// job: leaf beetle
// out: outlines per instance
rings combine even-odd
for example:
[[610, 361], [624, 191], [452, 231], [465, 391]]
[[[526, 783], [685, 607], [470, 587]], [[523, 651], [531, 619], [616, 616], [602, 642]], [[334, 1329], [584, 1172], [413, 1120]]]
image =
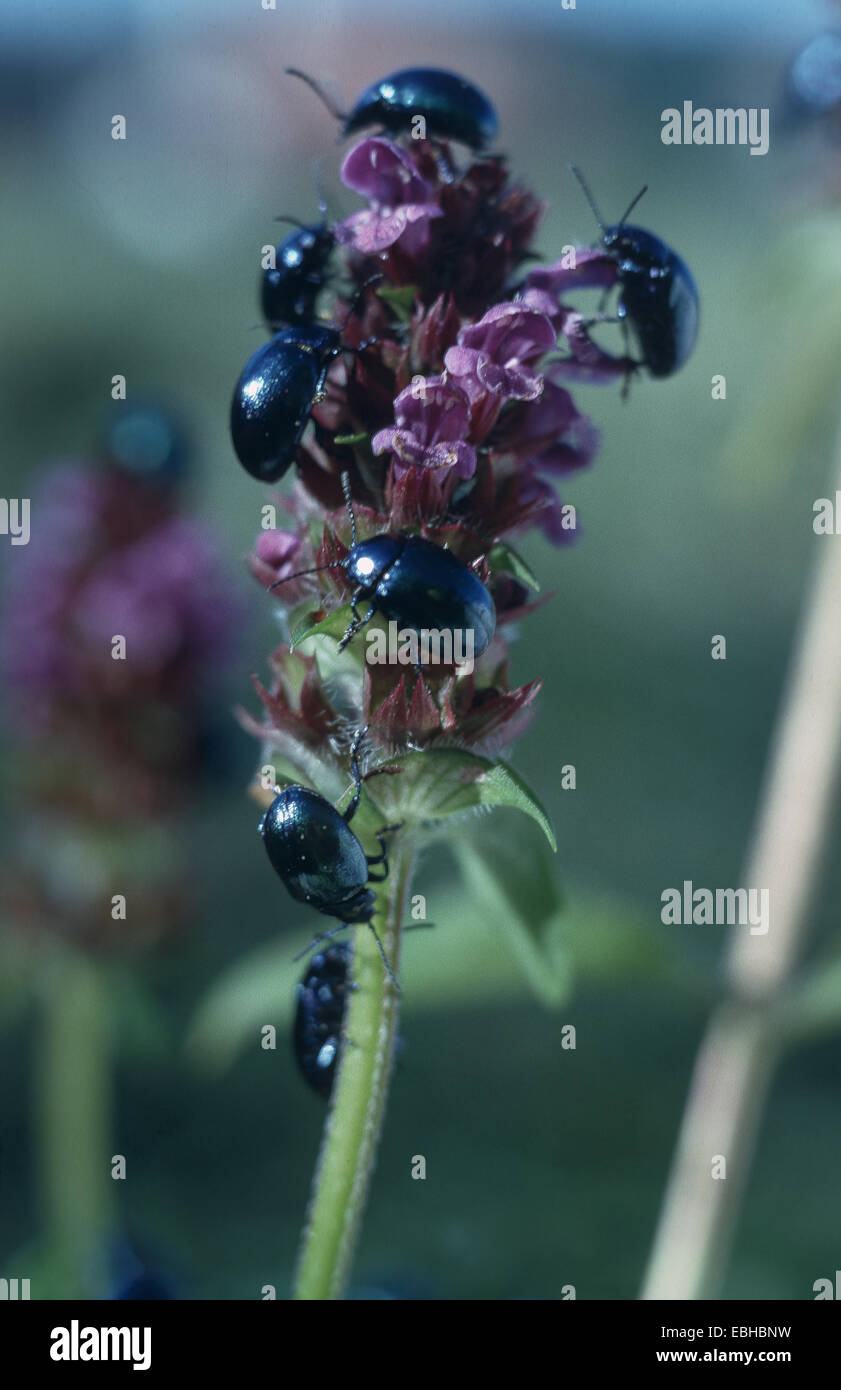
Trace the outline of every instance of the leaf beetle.
[[376, 906], [375, 892], [367, 885], [383, 881], [389, 876], [386, 841], [400, 826], [384, 825], [376, 834], [381, 853], [369, 857], [349, 824], [358, 809], [362, 784], [358, 757], [360, 744], [367, 730], [367, 725], [356, 732], [349, 757], [355, 786], [354, 794], [346, 810], [341, 814], [330, 801], [311, 788], [295, 784], [278, 791], [258, 826], [269, 860], [292, 898], [315, 908], [323, 914], [340, 919], [341, 925], [314, 938], [313, 946], [351, 925], [368, 924], [375, 938], [386, 970], [394, 986], [398, 986], [372, 920]]
[[358, 98], [349, 112], [342, 112], [314, 79], [297, 68], [287, 67], [286, 72], [305, 81], [342, 125], [342, 138], [376, 125], [392, 134], [411, 133], [416, 118], [422, 118], [431, 138], [453, 139], [476, 151], [485, 150], [498, 135], [498, 118], [490, 101], [474, 84], [457, 74], [438, 68], [409, 68], [400, 70], [371, 84]]
[[[308, 325], [314, 320], [317, 298], [329, 278], [328, 265], [335, 243], [333, 232], [325, 220], [320, 223], [300, 224], [276, 248], [275, 267], [265, 269], [262, 274], [260, 292], [262, 315], [273, 333], [285, 325]], [[294, 221], [286, 218], [278, 220]]]
[[[292, 579], [324, 569], [341, 568], [353, 587], [351, 606], [353, 617], [338, 645], [341, 651], [377, 611], [403, 628], [419, 633], [430, 630], [471, 632], [473, 636], [472, 656], [477, 658], [488, 648], [496, 629], [496, 607], [486, 585], [450, 551], [420, 536], [384, 533], [359, 542], [347, 473], [342, 474], [342, 484], [351, 525], [351, 548], [342, 560], [289, 575], [269, 586], [269, 592]], [[363, 600], [371, 605], [363, 615], [358, 606]]]
[[346, 942], [333, 942], [310, 959], [297, 987], [295, 1015], [293, 1029], [293, 1052], [298, 1069], [307, 1084], [321, 1096], [328, 1099], [331, 1092], [342, 1043], [342, 1028], [348, 993], [352, 986], [348, 978], [351, 959], [351, 945]]
[[342, 333], [366, 289], [382, 276], [376, 274], [359, 288], [341, 329], [318, 323], [289, 324], [281, 328], [270, 341], [255, 351], [242, 371], [234, 391], [230, 412], [230, 434], [237, 458], [248, 473], [261, 482], [277, 482], [291, 466], [314, 405], [322, 395], [330, 363], [343, 352], [359, 353], [372, 344], [370, 338], [352, 348], [342, 344]]
[[661, 378], [671, 376], [683, 366], [691, 354], [697, 338], [699, 315], [699, 296], [692, 274], [682, 258], [657, 236], [643, 228], [626, 223], [628, 216], [647, 189], [647, 184], [634, 198], [619, 223], [612, 226], [605, 226], [590, 190], [579, 169], [573, 165], [572, 170], [580, 184], [602, 232], [602, 245], [615, 261], [621, 290], [618, 316], [620, 321], [630, 323], [641, 353], [640, 366], [644, 366], [652, 377]]

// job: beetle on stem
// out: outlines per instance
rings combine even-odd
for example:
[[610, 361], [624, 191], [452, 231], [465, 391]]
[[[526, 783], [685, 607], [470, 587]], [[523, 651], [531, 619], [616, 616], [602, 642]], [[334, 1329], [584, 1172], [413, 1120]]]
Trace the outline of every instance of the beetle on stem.
[[359, 749], [368, 725], [358, 729], [351, 746], [350, 761], [355, 793], [343, 814], [314, 789], [294, 784], [278, 791], [258, 827], [269, 859], [291, 896], [329, 916], [341, 919], [341, 925], [315, 937], [307, 950], [349, 925], [368, 924], [375, 938], [386, 970], [394, 987], [399, 988], [372, 920], [377, 902], [369, 883], [383, 882], [388, 876], [387, 839], [401, 827], [387, 824], [375, 833], [381, 849], [378, 855], [369, 856], [349, 825], [360, 803], [362, 780], [359, 765]]

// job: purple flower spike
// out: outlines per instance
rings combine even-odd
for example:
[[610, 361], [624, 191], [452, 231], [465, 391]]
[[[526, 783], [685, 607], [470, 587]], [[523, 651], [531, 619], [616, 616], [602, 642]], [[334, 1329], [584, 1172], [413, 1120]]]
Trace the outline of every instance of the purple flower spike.
[[398, 474], [410, 467], [425, 467], [439, 472], [455, 469], [458, 476], [466, 480], [474, 474], [476, 467], [476, 451], [464, 438], [469, 429], [470, 407], [467, 395], [457, 386], [441, 376], [415, 382], [399, 394], [395, 402], [395, 426], [380, 430], [372, 440], [373, 453], [378, 454], [390, 451], [394, 456], [395, 470]]
[[447, 371], [456, 378], [472, 402], [488, 394], [516, 400], [534, 400], [542, 393], [543, 379], [529, 364], [556, 346], [556, 331], [545, 315], [518, 301], [494, 305], [477, 324], [468, 325], [460, 331], [457, 345], [448, 350], [444, 358]]
[[433, 189], [417, 172], [407, 154], [384, 137], [374, 137], [362, 141], [349, 152], [342, 166], [341, 176], [344, 183], [370, 201], [370, 207], [351, 215], [335, 228], [337, 241], [352, 248], [363, 255], [374, 255], [386, 250], [398, 241], [409, 254], [415, 254], [425, 246], [429, 236], [428, 219], [442, 216], [442, 210], [433, 200]]

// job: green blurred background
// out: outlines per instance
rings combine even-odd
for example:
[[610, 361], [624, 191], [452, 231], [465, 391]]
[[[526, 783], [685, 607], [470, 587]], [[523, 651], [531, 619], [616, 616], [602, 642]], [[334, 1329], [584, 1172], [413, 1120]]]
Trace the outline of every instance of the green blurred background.
[[[694, 1055], [715, 989], [723, 929], [661, 926], [660, 892], [687, 879], [708, 887], [737, 885], [798, 607], [819, 545], [811, 529], [813, 500], [827, 493], [841, 382], [841, 151], [819, 130], [782, 119], [781, 80], [798, 45], [832, 16], [832, 7], [731, 5], [730, 28], [644, 3], [622, 18], [616, 5], [495, 10], [333, 5], [237, 4], [78, 12], [74, 34], [5, 12], [0, 151], [4, 236], [0, 369], [6, 494], [25, 497], [29, 472], [44, 458], [86, 453], [118, 371], [139, 391], [165, 387], [181, 404], [199, 442], [189, 505], [222, 531], [219, 565], [250, 595], [253, 618], [226, 694], [253, 707], [248, 671], [261, 670], [276, 635], [268, 605], [240, 577], [265, 497], [235, 463], [226, 432], [231, 385], [260, 338], [255, 290], [261, 245], [275, 238], [274, 215], [314, 213], [317, 158], [335, 217], [355, 207], [336, 179], [340, 155], [329, 116], [281, 71], [290, 62], [331, 81], [346, 100], [377, 76], [411, 62], [446, 63], [475, 79], [495, 100], [512, 166], [549, 204], [538, 246], [551, 261], [566, 242], [593, 240], [591, 215], [565, 166], [581, 163], [609, 220], [648, 182], [638, 216], [686, 257], [702, 291], [702, 335], [692, 361], [674, 381], [635, 383], [625, 404], [615, 389], [579, 388], [577, 398], [603, 428], [604, 448], [587, 476], [573, 477], [563, 495], [579, 507], [581, 542], [562, 553], [531, 540], [525, 554], [553, 600], [521, 630], [512, 675], [547, 680], [537, 717], [513, 759], [554, 817], [566, 900], [563, 941], [570, 991], [556, 1009], [537, 1000], [518, 965], [488, 971], [508, 906], [472, 901], [445, 849], [428, 850], [417, 877], [436, 928], [406, 941], [401, 1055], [356, 1271], [358, 1290], [390, 1285], [441, 1299], [557, 1298], [570, 1282], [580, 1298], [633, 1299], [638, 1292]], [[285, 1298], [324, 1112], [286, 1055], [289, 999], [277, 1000], [278, 1052], [261, 1051], [257, 1030], [224, 1067], [184, 1044], [203, 998], [243, 955], [281, 940], [285, 960], [313, 925], [284, 898], [255, 840], [256, 810], [243, 794], [257, 751], [230, 719], [228, 774], [183, 826], [197, 916], [190, 935], [129, 967], [114, 1012], [143, 1014], [119, 1052], [114, 1150], [129, 1157], [119, 1196], [124, 1219], [175, 1273], [183, 1297], [253, 1299], [269, 1283]], [[841, 1043], [831, 1037], [785, 1060], [772, 1090], [724, 1296], [802, 1299], [840, 1264]], [[37, 1026], [6, 944], [0, 1065], [0, 1270], [36, 1237], [39, 1219], [28, 1088]], [[743, 148], [669, 148], [660, 143], [660, 111], [683, 103], [772, 107], [772, 152], [758, 159]], [[840, 868], [833, 852], [814, 916], [812, 955], [837, 951]], [[533, 827], [502, 810], [466, 830], [528, 848]], [[128, 140], [110, 140], [112, 114], [127, 115]], [[411, 1155], [427, 1156], [427, 1181], [410, 1180]], [[712, 635], [727, 636], [727, 662], [710, 660]], [[560, 765], [576, 765], [577, 790], [561, 790]], [[727, 401], [711, 400], [711, 377], [726, 375]], [[561, 1028], [576, 1025], [577, 1050], [561, 1050]]]

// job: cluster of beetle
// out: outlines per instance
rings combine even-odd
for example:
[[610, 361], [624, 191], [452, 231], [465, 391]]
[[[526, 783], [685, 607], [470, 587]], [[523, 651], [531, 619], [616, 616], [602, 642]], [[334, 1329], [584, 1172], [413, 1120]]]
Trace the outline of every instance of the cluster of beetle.
[[[275, 483], [291, 468], [314, 404], [321, 398], [330, 364], [342, 353], [363, 351], [343, 344], [343, 330], [316, 319], [317, 300], [328, 281], [335, 238], [325, 219], [319, 224], [300, 225], [278, 246], [275, 267], [264, 272], [261, 293], [262, 312], [273, 337], [253, 354], [238, 380], [231, 407], [230, 428], [235, 452], [246, 471], [259, 481]], [[343, 479], [353, 542], [344, 559], [324, 568], [342, 568], [352, 589], [352, 619], [339, 645], [343, 648], [377, 611], [406, 629], [473, 630], [475, 656], [485, 651], [495, 632], [496, 614], [488, 588], [452, 552], [418, 536], [383, 534], [358, 542], [347, 478]], [[358, 754], [364, 730], [359, 730], [349, 756], [356, 790], [344, 814], [313, 789], [296, 784], [278, 791], [259, 827], [268, 856], [291, 896], [342, 923], [314, 940], [313, 946], [350, 924], [372, 924], [376, 897], [367, 884], [387, 877], [387, 839], [399, 826], [385, 826], [379, 833], [380, 855], [368, 856], [349, 824], [359, 804], [361, 788]], [[653, 377], [669, 376], [680, 367], [691, 352], [697, 331], [698, 299], [692, 276], [682, 260], [655, 235], [625, 222], [606, 227], [581, 176], [576, 171], [601, 229], [601, 246], [615, 261], [620, 292], [617, 319], [633, 330], [644, 366]], [[485, 150], [497, 134], [497, 116], [486, 96], [464, 78], [438, 69], [405, 69], [369, 86], [347, 114], [338, 111], [312, 79], [294, 69], [287, 70], [310, 84], [341, 123], [343, 136], [375, 126], [396, 136], [409, 133], [420, 116], [429, 140], [455, 140], [478, 152]], [[329, 1095], [340, 1048], [351, 948], [335, 942], [313, 957], [299, 986], [294, 1035], [295, 1058], [306, 1081], [321, 1094]], [[365, 283], [349, 308], [349, 320], [371, 282]], [[383, 964], [395, 988], [396, 982], [378, 937]]]

